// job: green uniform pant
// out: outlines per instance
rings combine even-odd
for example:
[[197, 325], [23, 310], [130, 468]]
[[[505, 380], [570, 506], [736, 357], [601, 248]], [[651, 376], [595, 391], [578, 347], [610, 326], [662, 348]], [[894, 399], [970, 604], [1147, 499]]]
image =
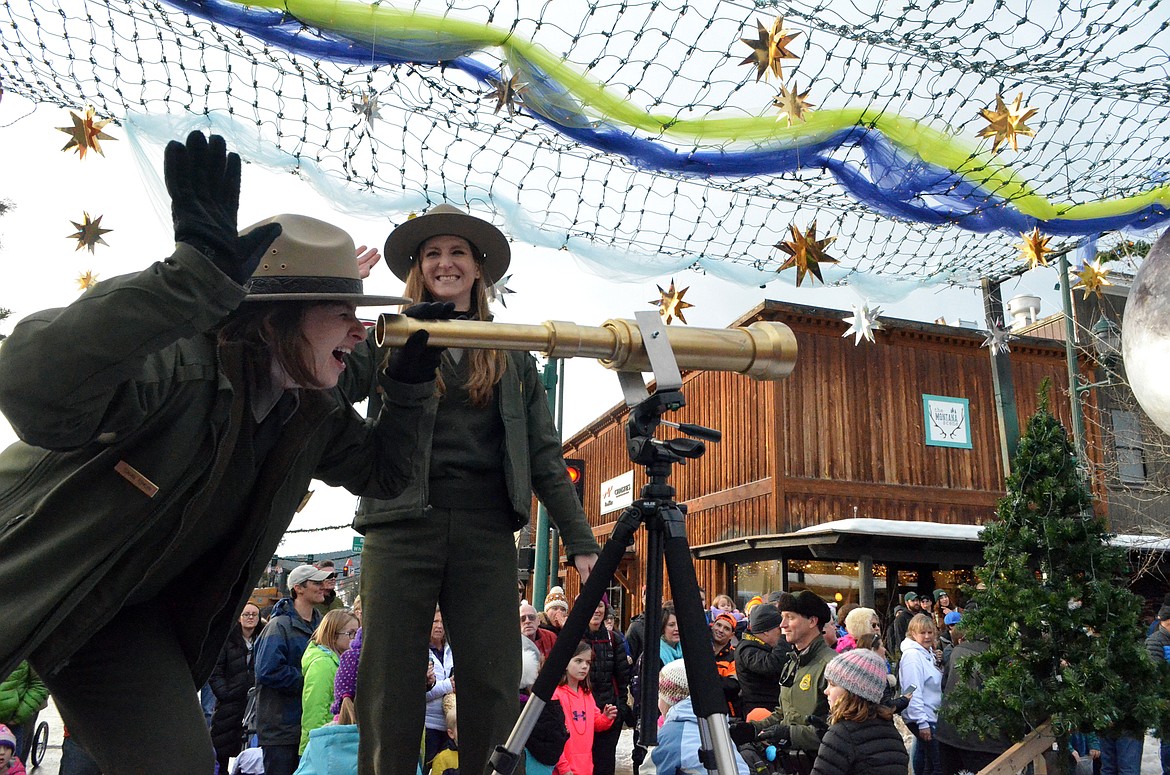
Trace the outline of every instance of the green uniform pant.
[[41, 673], [68, 730], [100, 766], [102, 772], [183, 775], [208, 775], [215, 767], [214, 751], [189, 667], [162, 605], [146, 604], [124, 608], [73, 655], [68, 663], [55, 673]]
[[473, 775], [481, 774], [494, 747], [505, 742], [519, 712], [520, 640], [516, 586], [517, 571], [512, 515], [505, 510], [428, 508], [421, 516], [367, 528], [362, 557], [363, 644], [355, 699], [360, 730], [359, 771], [364, 775], [415, 775], [424, 728], [428, 646], [436, 602], [440, 607], [453, 658], [457, 705], [460, 770]]

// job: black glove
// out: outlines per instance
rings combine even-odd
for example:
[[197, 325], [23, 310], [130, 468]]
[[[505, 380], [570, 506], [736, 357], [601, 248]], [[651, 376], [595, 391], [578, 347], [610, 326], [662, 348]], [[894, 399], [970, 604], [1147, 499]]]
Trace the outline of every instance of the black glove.
[[809, 715], [806, 721], [807, 725], [813, 728], [818, 738], [821, 738], [827, 732], [829, 725], [825, 719], [819, 716], [813, 715]]
[[198, 130], [188, 135], [185, 145], [174, 140], [167, 144], [164, 156], [164, 177], [171, 200], [175, 241], [187, 243], [205, 255], [222, 271], [238, 284], [244, 284], [252, 274], [264, 253], [281, 232], [280, 224], [270, 224], [257, 228], [244, 237], [238, 236], [237, 217], [240, 187], [240, 159], [237, 153], [227, 153], [224, 138], [211, 134], [210, 141]]
[[729, 734], [734, 743], [739, 746], [751, 743], [756, 739], [757, 732], [754, 726], [751, 722], [732, 720], [729, 724]]
[[427, 346], [429, 334], [426, 330], [419, 330], [412, 333], [400, 348], [394, 351], [385, 369], [386, 376], [395, 381], [408, 384], [416, 384], [428, 382], [434, 379], [436, 370], [439, 366], [443, 348], [432, 348]]
[[777, 724], [760, 730], [757, 738], [759, 741], [771, 743], [780, 748], [787, 746], [791, 739], [789, 726], [785, 724]]
[[884, 703], [893, 709], [896, 713], [901, 714], [909, 705], [911, 698], [906, 695], [899, 695]]
[[[420, 320], [447, 320], [455, 317], [455, 306], [453, 302], [423, 302], [414, 304], [402, 311], [405, 316]], [[441, 350], [446, 348], [437, 348]]]
[[635, 727], [637, 723], [637, 718], [628, 702], [623, 701], [618, 707], [619, 717], [624, 725], [631, 728]]

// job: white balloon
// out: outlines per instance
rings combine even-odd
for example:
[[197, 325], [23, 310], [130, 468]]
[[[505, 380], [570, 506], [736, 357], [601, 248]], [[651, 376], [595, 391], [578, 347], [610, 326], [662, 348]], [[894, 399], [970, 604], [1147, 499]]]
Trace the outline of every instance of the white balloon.
[[1126, 304], [1122, 326], [1122, 348], [1126, 374], [1133, 393], [1142, 408], [1155, 424], [1165, 432], [1170, 433], [1170, 228], [1154, 244], [1136, 275]]

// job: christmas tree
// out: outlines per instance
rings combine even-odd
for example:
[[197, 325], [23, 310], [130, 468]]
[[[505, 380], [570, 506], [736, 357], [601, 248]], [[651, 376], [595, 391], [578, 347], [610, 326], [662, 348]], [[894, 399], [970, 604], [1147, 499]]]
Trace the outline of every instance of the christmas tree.
[[[981, 586], [968, 591], [975, 605], [963, 615], [962, 626], [968, 639], [988, 642], [989, 650], [960, 662], [960, 681], [944, 702], [943, 711], [963, 732], [991, 736], [1001, 732], [1016, 741], [1049, 719], [1063, 751], [1069, 734], [1077, 731], [1142, 737], [1146, 728], [1157, 725], [1168, 693], [1160, 676], [1164, 668], [1147, 657], [1139, 621], [1141, 600], [1126, 588], [1126, 557], [1121, 550], [1109, 546], [1105, 523], [1092, 511], [1092, 499], [1078, 465], [1078, 458], [1065, 430], [1048, 409], [1048, 380], [1041, 387], [1041, 403], [1019, 442], [1005, 496], [997, 506], [998, 519], [983, 529], [984, 564], [975, 571]], [[981, 690], [972, 689], [966, 681], [975, 673], [983, 681]]]

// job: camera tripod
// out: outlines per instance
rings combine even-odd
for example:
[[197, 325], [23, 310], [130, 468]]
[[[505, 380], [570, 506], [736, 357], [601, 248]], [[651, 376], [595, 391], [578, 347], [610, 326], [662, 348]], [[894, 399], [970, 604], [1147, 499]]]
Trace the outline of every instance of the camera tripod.
[[[627, 447], [631, 462], [645, 466], [648, 477], [638, 500], [624, 510], [616, 524], [532, 688], [532, 693], [504, 746], [498, 746], [487, 764], [487, 774], [512, 775], [528, 738], [566, 668], [622, 558], [640, 525], [647, 528], [647, 574], [645, 600], [647, 645], [642, 656], [642, 674], [636, 751], [657, 743], [657, 717], [658, 673], [661, 666], [655, 637], [661, 628], [661, 607], [664, 559], [672, 588], [688, 682], [700, 732], [700, 759], [711, 775], [736, 775], [737, 770], [728, 728], [728, 706], [718, 682], [711, 639], [686, 536], [685, 509], [674, 500], [675, 490], [668, 482], [673, 464], [701, 457], [706, 450], [702, 438], [718, 442], [722, 436], [718, 431], [691, 424], [664, 421], [662, 415], [686, 405], [680, 389], [661, 389], [632, 408], [626, 427]], [[662, 423], [695, 438], [656, 439], [653, 434]]]

